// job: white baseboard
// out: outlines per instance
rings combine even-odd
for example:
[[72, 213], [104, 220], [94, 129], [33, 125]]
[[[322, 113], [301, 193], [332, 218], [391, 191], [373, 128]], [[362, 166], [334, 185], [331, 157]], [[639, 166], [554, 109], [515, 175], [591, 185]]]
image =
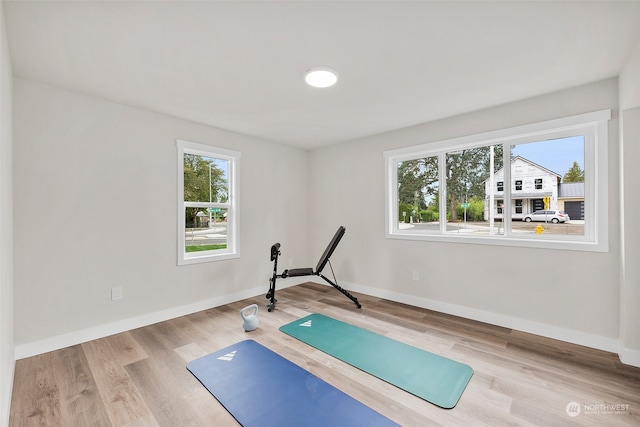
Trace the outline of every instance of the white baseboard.
[[[16, 344], [15, 351], [15, 360], [21, 359], [68, 347], [74, 345], [138, 328], [223, 305], [262, 294], [266, 294], [267, 289], [264, 285], [234, 293], [194, 303], [142, 315], [86, 329], [74, 331], [64, 334], [32, 342], [21, 344]], [[278, 282], [278, 289], [290, 287], [305, 281], [287, 279]]]
[[636, 350], [628, 349], [621, 345], [618, 351], [618, 354], [622, 363], [636, 367], [640, 367], [640, 351]]
[[618, 339], [601, 336], [510, 316], [428, 299], [386, 290], [364, 286], [352, 283], [340, 282], [341, 286], [352, 291], [387, 299], [393, 301], [428, 309], [461, 317], [521, 331], [563, 341], [606, 351], [618, 354], [622, 362], [630, 365], [640, 367], [640, 352], [632, 350], [620, 348]]

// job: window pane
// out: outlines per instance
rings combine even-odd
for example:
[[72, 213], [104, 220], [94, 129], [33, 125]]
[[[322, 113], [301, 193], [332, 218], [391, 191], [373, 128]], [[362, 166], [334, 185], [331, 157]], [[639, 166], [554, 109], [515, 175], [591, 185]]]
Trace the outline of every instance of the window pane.
[[186, 153], [184, 155], [184, 201], [223, 203], [227, 202], [229, 194], [228, 187], [228, 181], [229, 161], [227, 160]]
[[522, 214], [523, 212], [523, 200], [521, 199], [516, 199], [515, 202], [515, 214]]
[[489, 214], [490, 199], [487, 195], [489, 187], [502, 193], [502, 178], [498, 179], [496, 173], [492, 181], [490, 172], [491, 156], [493, 151], [493, 171], [500, 170], [503, 162], [503, 145], [494, 145], [467, 149], [446, 153], [445, 159], [446, 169], [447, 232], [456, 233], [485, 234], [497, 234], [502, 232], [502, 227], [491, 227], [490, 218], [495, 221], [500, 205], [496, 197], [493, 201], [493, 213]]
[[584, 211], [585, 196], [584, 139], [582, 135], [570, 137], [554, 139], [511, 146], [512, 178], [516, 189], [518, 180], [522, 182], [522, 191], [516, 195], [523, 200], [520, 209], [515, 205], [512, 211], [513, 222], [512, 227], [514, 234], [520, 233], [548, 235], [584, 235], [585, 220]]
[[438, 156], [401, 161], [397, 163], [398, 185], [398, 226], [401, 231], [410, 233], [439, 232], [439, 190], [438, 167]]
[[228, 210], [225, 208], [197, 208], [189, 207], [185, 209], [185, 253], [227, 249], [227, 214]]

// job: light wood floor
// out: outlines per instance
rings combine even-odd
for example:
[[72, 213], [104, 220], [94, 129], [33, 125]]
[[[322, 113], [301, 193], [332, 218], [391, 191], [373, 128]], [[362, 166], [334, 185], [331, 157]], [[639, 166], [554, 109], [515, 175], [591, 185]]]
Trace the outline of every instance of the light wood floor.
[[[364, 307], [357, 309], [354, 304], [333, 288], [311, 283], [277, 291], [278, 308], [270, 314], [265, 309], [266, 299], [261, 296], [26, 359], [17, 361], [10, 418], [10, 426], [233, 426], [238, 424], [185, 368], [186, 362], [248, 338], [254, 339], [403, 426], [441, 425], [445, 426], [510, 425], [539, 426], [640, 426], [640, 369], [622, 365], [615, 354], [604, 352], [363, 295], [355, 294]], [[441, 409], [308, 346], [278, 331], [279, 326], [314, 312], [324, 314], [470, 365], [475, 373], [456, 407], [450, 410]], [[248, 333], [243, 331], [238, 310], [251, 303], [259, 303], [260, 329]], [[565, 409], [570, 402], [578, 403], [582, 412], [573, 418]]]

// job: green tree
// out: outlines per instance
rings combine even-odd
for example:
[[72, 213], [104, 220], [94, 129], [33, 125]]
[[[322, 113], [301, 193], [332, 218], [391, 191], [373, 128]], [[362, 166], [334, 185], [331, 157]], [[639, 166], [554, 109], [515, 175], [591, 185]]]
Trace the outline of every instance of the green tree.
[[580, 182], [584, 182], [584, 172], [578, 165], [577, 161], [574, 161], [571, 167], [563, 177], [563, 182], [565, 183]]
[[[489, 178], [490, 162], [490, 146], [476, 148], [447, 153], [446, 158], [447, 206], [452, 220], [458, 220], [457, 207], [458, 203], [473, 197], [484, 199], [484, 181]], [[413, 205], [416, 211], [421, 211], [425, 209], [427, 199], [437, 207], [439, 194], [438, 156], [403, 161], [398, 164], [398, 204]], [[503, 159], [503, 145], [495, 145], [494, 150], [494, 172], [502, 167]]]
[[[466, 217], [467, 221], [482, 221], [484, 218], [484, 200], [482, 197], [474, 196], [468, 199], [469, 206], [466, 210]], [[465, 210], [461, 203], [458, 203], [456, 207], [457, 216], [460, 218], [464, 218], [464, 212]]]
[[[227, 180], [225, 178], [225, 172], [219, 168], [214, 159], [192, 154], [184, 154], [184, 200], [194, 202], [226, 202], [228, 198]], [[186, 208], [185, 217], [190, 221], [193, 227], [197, 227], [197, 214], [202, 208]]]
[[426, 205], [425, 198], [432, 196], [437, 192], [438, 170], [438, 164], [437, 157], [431, 157], [429, 158], [415, 159], [401, 162], [398, 166], [398, 199], [399, 204], [414, 205], [417, 210], [421, 210], [426, 209]]
[[[458, 219], [457, 204], [473, 197], [477, 197], [484, 198], [485, 188], [484, 183], [490, 176], [490, 146], [484, 146], [471, 149], [467, 149], [449, 153], [447, 153], [446, 158], [447, 194], [448, 210], [451, 216], [451, 220], [454, 221]], [[502, 167], [503, 161], [503, 145], [496, 145], [494, 148], [494, 171], [498, 170]]]

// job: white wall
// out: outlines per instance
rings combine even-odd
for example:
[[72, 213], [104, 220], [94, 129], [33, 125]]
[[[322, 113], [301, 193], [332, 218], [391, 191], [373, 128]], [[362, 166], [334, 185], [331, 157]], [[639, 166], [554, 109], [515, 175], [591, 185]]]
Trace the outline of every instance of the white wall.
[[637, 219], [640, 211], [640, 173], [638, 166], [640, 159], [640, 42], [629, 59], [620, 76], [621, 134], [621, 146], [620, 161], [622, 168], [619, 177], [622, 194], [620, 214], [620, 220], [624, 227], [621, 237], [622, 241], [621, 276], [620, 353], [622, 361], [640, 366], [640, 297], [640, 266], [637, 261], [640, 257], [640, 224]]
[[[609, 168], [614, 177], [618, 172], [618, 95], [617, 78], [592, 84], [368, 138], [315, 151], [311, 155], [311, 193], [316, 196], [311, 201], [311, 221], [317, 231], [311, 233], [312, 244], [318, 245], [335, 223], [343, 223], [348, 230], [333, 263], [338, 276], [345, 287], [396, 300], [600, 348], [616, 351], [619, 334], [620, 231], [618, 221], [611, 221], [609, 228], [610, 251], [601, 253], [385, 239], [384, 172], [383, 151], [393, 149], [609, 108], [613, 108], [609, 142]], [[611, 179], [608, 194], [609, 218], [616, 218], [619, 204], [619, 192], [616, 180]], [[420, 281], [412, 281], [412, 270], [419, 270]]]
[[13, 168], [12, 155], [12, 73], [5, 28], [3, 6], [0, 1], [0, 425], [8, 425], [8, 420], [14, 369], [14, 339], [13, 330], [14, 326], [13, 309]]
[[[266, 292], [271, 268], [269, 253], [271, 244], [279, 240], [291, 258], [300, 263], [309, 263], [307, 222], [308, 214], [308, 152], [81, 95], [15, 78], [14, 85], [15, 298], [15, 339], [18, 358], [149, 323]], [[177, 267], [177, 159], [176, 138], [241, 151], [240, 259]], [[122, 285], [124, 299], [110, 301], [110, 288]]]
[[620, 106], [621, 110], [632, 108], [640, 106], [640, 39], [638, 44], [629, 57], [619, 77], [620, 99]]

